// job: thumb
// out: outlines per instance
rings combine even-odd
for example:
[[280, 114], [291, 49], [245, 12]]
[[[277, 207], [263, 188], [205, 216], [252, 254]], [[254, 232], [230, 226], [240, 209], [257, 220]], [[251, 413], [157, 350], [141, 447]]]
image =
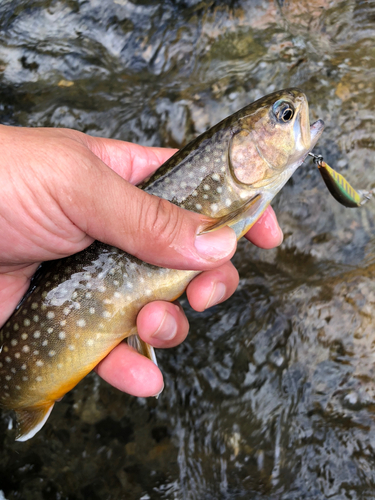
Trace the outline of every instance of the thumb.
[[213, 232], [199, 235], [204, 225], [205, 218], [176, 206], [167, 201], [147, 193], [129, 183], [104, 164], [96, 155], [90, 152], [90, 161], [87, 162], [87, 152], [84, 166], [75, 163], [72, 167], [71, 175], [60, 178], [58, 188], [55, 193], [61, 207], [73, 223], [91, 237], [120, 248], [133, 255], [151, 264], [178, 269], [206, 270], [219, 266], [231, 258], [236, 248], [236, 236], [231, 228], [225, 227]]

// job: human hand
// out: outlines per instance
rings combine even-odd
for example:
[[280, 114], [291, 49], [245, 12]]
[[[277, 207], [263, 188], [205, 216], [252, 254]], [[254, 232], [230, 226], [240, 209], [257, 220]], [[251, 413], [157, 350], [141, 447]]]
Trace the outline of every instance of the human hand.
[[[193, 308], [200, 311], [225, 300], [233, 293], [238, 284], [238, 273], [229, 260], [237, 247], [234, 233], [229, 227], [197, 237], [202, 221], [201, 216], [183, 210], [148, 194], [134, 187], [171, 156], [175, 151], [161, 148], [148, 148], [120, 141], [96, 138], [69, 129], [31, 129], [0, 126], [0, 234], [0, 326], [9, 317], [29, 286], [30, 280], [41, 261], [64, 257], [80, 251], [97, 239], [120, 248], [152, 264], [183, 269], [194, 269], [204, 271], [188, 285], [187, 296]], [[161, 372], [154, 364], [122, 342], [95, 369], [104, 379], [121, 390], [139, 396], [147, 396], [159, 393], [163, 384]], [[181, 308], [175, 304], [159, 301], [148, 304], [142, 309], [137, 318], [138, 331], [142, 339], [155, 347], [172, 347], [182, 342], [188, 333], [188, 322]], [[270, 207], [245, 237], [262, 248], [270, 248], [281, 243], [282, 235], [273, 212]]]

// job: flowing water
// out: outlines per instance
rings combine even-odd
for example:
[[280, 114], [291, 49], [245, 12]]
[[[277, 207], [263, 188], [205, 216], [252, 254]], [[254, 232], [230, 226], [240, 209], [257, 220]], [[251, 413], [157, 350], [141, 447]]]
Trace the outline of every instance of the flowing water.
[[[15, 443], [6, 414], [0, 417], [0, 498], [28, 500], [164, 499], [179, 500], [225, 499], [288, 500], [311, 499], [373, 499], [375, 495], [375, 333], [372, 325], [375, 314], [375, 276], [374, 200], [361, 209], [344, 209], [328, 193], [316, 167], [307, 160], [273, 203], [286, 237], [279, 249], [264, 251], [241, 241], [235, 260], [242, 278], [236, 294], [225, 303], [198, 315], [185, 304], [191, 325], [189, 338], [178, 348], [157, 352], [166, 387], [159, 400], [134, 398], [113, 389], [95, 375], [88, 376], [56, 406], [43, 431], [27, 443]], [[276, 89], [297, 86], [304, 90], [310, 102], [311, 120], [323, 118], [327, 127], [316, 150], [356, 187], [374, 188], [375, 118], [375, 1], [353, 0], [234, 0], [225, 2], [210, 0], [2, 0], [0, 7], [0, 122], [24, 126], [72, 127], [88, 133], [157, 146], [179, 147], [224, 117], [257, 98]]]

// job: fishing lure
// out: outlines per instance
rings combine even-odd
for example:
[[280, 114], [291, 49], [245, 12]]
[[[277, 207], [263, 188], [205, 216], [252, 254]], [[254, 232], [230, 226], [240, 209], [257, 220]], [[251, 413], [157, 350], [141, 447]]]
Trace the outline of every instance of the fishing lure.
[[373, 190], [367, 191], [354, 189], [344, 177], [333, 169], [323, 161], [323, 157], [320, 155], [315, 155], [310, 152], [308, 154], [312, 157], [314, 162], [317, 166], [328, 189], [334, 198], [345, 207], [353, 208], [362, 206], [370, 200], [373, 194]]

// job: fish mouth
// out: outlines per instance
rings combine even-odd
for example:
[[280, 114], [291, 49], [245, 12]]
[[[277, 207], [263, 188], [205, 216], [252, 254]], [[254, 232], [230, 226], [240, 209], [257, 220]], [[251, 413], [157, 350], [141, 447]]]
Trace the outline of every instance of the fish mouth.
[[311, 140], [310, 147], [307, 153], [307, 154], [314, 148], [324, 129], [325, 125], [323, 121], [324, 120], [319, 119], [311, 125], [310, 130], [310, 134]]

